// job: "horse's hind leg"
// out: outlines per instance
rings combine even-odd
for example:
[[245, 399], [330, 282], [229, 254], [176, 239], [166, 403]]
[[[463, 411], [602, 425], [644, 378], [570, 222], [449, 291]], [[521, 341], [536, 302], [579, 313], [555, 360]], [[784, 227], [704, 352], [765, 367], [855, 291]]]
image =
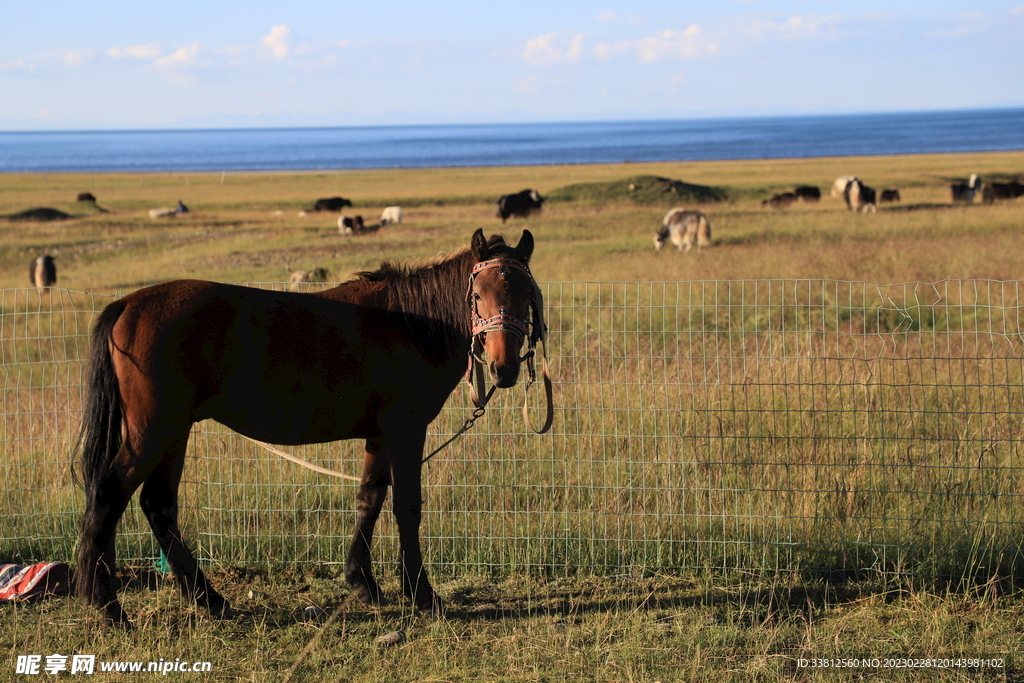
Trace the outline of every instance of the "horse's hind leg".
[[178, 490], [185, 459], [185, 450], [190, 431], [186, 431], [166, 451], [154, 470], [146, 479], [140, 495], [140, 505], [158, 542], [173, 570], [183, 596], [188, 600], [207, 608], [213, 617], [229, 619], [235, 614], [228, 603], [209, 583], [194, 556], [184, 542], [178, 524]]
[[380, 439], [367, 440], [360, 486], [356, 501], [356, 528], [346, 562], [346, 578], [358, 600], [366, 604], [382, 604], [384, 600], [377, 583], [373, 577], [371, 565], [371, 547], [375, 524], [381, 511], [390, 481], [390, 470], [387, 456], [382, 447]]
[[[87, 494], [86, 507], [79, 545], [76, 569], [76, 592], [91, 605], [101, 610], [106, 624], [112, 625], [131, 626], [129, 621], [117, 597], [115, 534], [117, 525], [132, 495], [140, 483], [136, 479], [126, 477], [118, 468], [110, 467]], [[128, 449], [127, 445], [122, 445], [118, 457], [125, 455]]]

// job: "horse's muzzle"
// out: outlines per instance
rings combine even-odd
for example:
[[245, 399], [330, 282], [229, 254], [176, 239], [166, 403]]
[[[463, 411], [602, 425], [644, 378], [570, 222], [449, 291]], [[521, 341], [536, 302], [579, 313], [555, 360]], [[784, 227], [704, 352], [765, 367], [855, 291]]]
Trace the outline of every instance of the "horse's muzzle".
[[488, 365], [489, 372], [492, 383], [499, 388], [509, 388], [515, 386], [520, 370], [520, 362], [517, 358], [512, 361], [500, 363], [496, 361], [491, 361]]

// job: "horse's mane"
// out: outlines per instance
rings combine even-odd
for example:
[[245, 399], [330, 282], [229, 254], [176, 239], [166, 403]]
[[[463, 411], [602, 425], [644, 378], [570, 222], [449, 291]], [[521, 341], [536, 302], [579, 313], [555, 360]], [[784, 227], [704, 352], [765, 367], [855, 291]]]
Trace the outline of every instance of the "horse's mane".
[[[389, 260], [383, 261], [377, 270], [355, 273], [357, 280], [382, 284], [387, 309], [401, 313], [404, 323], [417, 338], [426, 338], [431, 346], [436, 347], [448, 357], [458, 354], [461, 346], [467, 342], [471, 333], [469, 309], [466, 299], [471, 267], [477, 260], [469, 247], [452, 254], [412, 265], [399, 264]], [[508, 255], [512, 250], [501, 235], [494, 235], [487, 241], [494, 255]]]

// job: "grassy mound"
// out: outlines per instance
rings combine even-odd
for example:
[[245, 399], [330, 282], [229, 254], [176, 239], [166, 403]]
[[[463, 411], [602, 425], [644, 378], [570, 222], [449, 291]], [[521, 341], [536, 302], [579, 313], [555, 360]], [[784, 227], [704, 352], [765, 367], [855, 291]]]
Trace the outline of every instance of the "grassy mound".
[[678, 180], [650, 175], [639, 175], [609, 182], [579, 183], [558, 188], [550, 192], [547, 198], [552, 201], [567, 201], [585, 203], [599, 203], [625, 199], [629, 199], [638, 204], [673, 204], [681, 202], [704, 203], [725, 201], [728, 197], [725, 189], [694, 184]]
[[45, 222], [70, 219], [72, 216], [59, 210], [47, 207], [38, 207], [29, 209], [16, 213], [7, 216], [8, 219], [14, 221], [30, 221]]

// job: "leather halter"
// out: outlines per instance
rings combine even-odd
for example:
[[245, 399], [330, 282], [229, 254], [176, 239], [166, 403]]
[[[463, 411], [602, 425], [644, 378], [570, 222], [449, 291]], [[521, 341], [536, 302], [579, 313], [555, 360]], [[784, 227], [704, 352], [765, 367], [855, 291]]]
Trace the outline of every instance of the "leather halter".
[[[526, 361], [529, 380], [525, 385], [527, 389], [536, 381], [536, 370], [534, 362], [538, 341], [545, 350], [543, 357], [543, 374], [547, 403], [547, 414], [545, 422], [540, 430], [535, 429], [529, 417], [525, 401], [523, 408], [524, 419], [531, 430], [537, 433], [544, 433], [550, 429], [553, 421], [552, 390], [546, 355], [546, 326], [543, 319], [543, 307], [541, 291], [527, 265], [520, 261], [505, 257], [499, 257], [475, 263], [471, 271], [467, 294], [471, 319], [471, 334], [467, 373], [467, 380], [470, 385], [472, 401], [479, 412], [486, 406], [496, 387], [494, 385], [484, 394], [484, 362], [480, 356], [483, 350], [480, 336], [490, 331], [504, 331], [515, 335], [520, 343], [526, 339], [529, 349], [518, 361]], [[500, 268], [502, 276], [507, 276], [514, 268], [528, 277], [533, 293], [529, 301], [530, 319], [523, 319], [510, 315], [505, 307], [499, 308], [499, 314], [488, 318], [481, 318], [477, 310], [473, 289], [476, 276], [481, 272], [491, 268]], [[474, 373], [477, 379], [474, 385]]]
[[[499, 314], [486, 319], [479, 316], [474, 298], [473, 286], [477, 275], [484, 270], [495, 268], [501, 269], [502, 276], [507, 276], [510, 268], [517, 269], [528, 277], [532, 286], [536, 289], [536, 284], [528, 267], [522, 262], [507, 258], [495, 258], [474, 264], [470, 277], [467, 298], [470, 304], [471, 316], [471, 341], [475, 348], [479, 336], [490, 331], [503, 331], [510, 332], [517, 336], [520, 342], [529, 335], [531, 339], [531, 348], [536, 342], [534, 336], [530, 334], [531, 321], [509, 315], [505, 307], [499, 308]], [[530, 301], [531, 310], [536, 310], [536, 300], [532, 297]], [[471, 347], [471, 354], [479, 360], [479, 352]]]

